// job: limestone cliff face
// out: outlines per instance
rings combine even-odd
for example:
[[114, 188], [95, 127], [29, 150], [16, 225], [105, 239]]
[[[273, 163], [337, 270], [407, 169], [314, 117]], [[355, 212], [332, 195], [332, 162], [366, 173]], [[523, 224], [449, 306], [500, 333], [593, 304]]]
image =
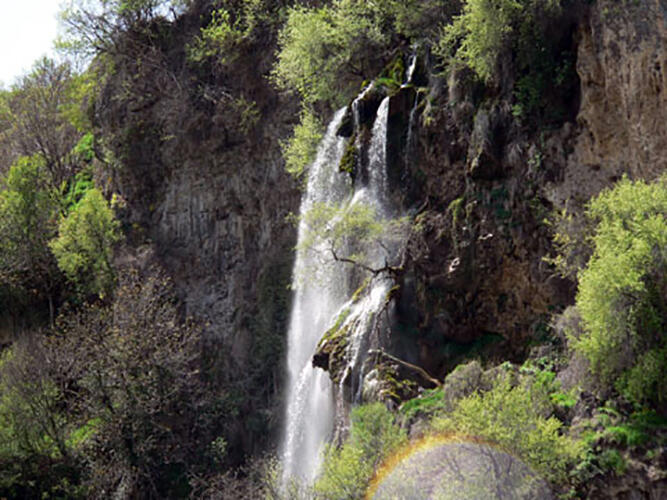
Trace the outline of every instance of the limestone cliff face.
[[[634, 178], [653, 179], [667, 170], [667, 115], [667, 4], [660, 0], [643, 0], [621, 5], [616, 2], [603, 0], [596, 3], [579, 27], [579, 43], [576, 66], [581, 82], [581, 104], [576, 129], [564, 128], [560, 137], [552, 142], [552, 152], [562, 156], [557, 160], [564, 164], [562, 181], [552, 185], [548, 191], [550, 199], [559, 206], [588, 199], [624, 174]], [[570, 144], [571, 151], [557, 151], [563, 143]]]
[[665, 94], [667, 57], [666, 4], [658, 0], [643, 0], [630, 6], [602, 0], [574, 17], [570, 49], [576, 56], [576, 71], [579, 81], [568, 101], [575, 107], [557, 127], [531, 126], [516, 119], [511, 112], [512, 95], [501, 89], [480, 99], [465, 73], [455, 72], [447, 79], [430, 76], [428, 103], [423, 103], [417, 134], [418, 147], [408, 155], [409, 183], [395, 186], [404, 190], [407, 205], [423, 211], [417, 217], [421, 230], [413, 234], [408, 244], [408, 265], [397, 304], [398, 321], [394, 334], [398, 353], [430, 370], [436, 376], [442, 376], [463, 357], [483, 353], [505, 359], [521, 359], [530, 340], [545, 334], [550, 315], [574, 301], [574, 282], [559, 278], [543, 258], [553, 252], [552, 239], [554, 228], [543, 222], [550, 214], [565, 208], [578, 219], [586, 201], [627, 174], [632, 178], [653, 179], [667, 170], [667, 98]]
[[152, 247], [153, 253], [172, 278], [185, 305], [185, 313], [203, 324], [212, 368], [210, 376], [228, 391], [232, 388], [242, 394], [236, 413], [225, 421], [229, 428], [231, 455], [240, 458], [265, 446], [276, 426], [283, 373], [283, 351], [289, 307], [293, 249], [296, 243], [296, 229], [285, 217], [298, 209], [300, 193], [294, 180], [285, 172], [280, 146], [297, 120], [298, 108], [293, 98], [280, 96], [267, 79], [272, 63], [272, 41], [255, 41], [233, 62], [222, 68], [214, 61], [190, 66], [183, 49], [200, 28], [199, 14], [193, 11], [168, 28], [162, 28], [162, 38], [148, 46], [134, 42], [123, 49], [134, 55], [120, 54], [94, 111], [106, 151], [116, 166], [111, 172], [113, 186], [125, 201], [126, 209], [121, 214], [131, 245]]

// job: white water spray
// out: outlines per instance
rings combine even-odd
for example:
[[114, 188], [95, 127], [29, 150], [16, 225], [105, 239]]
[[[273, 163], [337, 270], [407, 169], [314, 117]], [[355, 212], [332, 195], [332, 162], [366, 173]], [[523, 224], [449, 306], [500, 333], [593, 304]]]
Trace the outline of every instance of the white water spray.
[[[349, 264], [338, 262], [324, 263], [316, 259], [315, 254], [328, 252], [326, 248], [319, 248], [320, 252], [298, 251], [294, 269], [296, 292], [292, 310], [288, 335], [288, 396], [286, 424], [282, 448], [283, 482], [293, 477], [312, 484], [318, 472], [323, 446], [331, 434], [335, 410], [332, 384], [328, 374], [312, 365], [312, 357], [322, 336], [345, 308], [350, 309], [344, 324], [350, 326], [346, 366], [341, 384], [352, 374], [360, 375], [360, 370], [367, 348], [367, 333], [372, 327], [390, 286], [388, 278], [376, 278], [364, 298], [355, 304], [349, 300], [353, 269]], [[347, 204], [362, 203], [371, 206], [381, 218], [388, 213], [387, 206], [386, 142], [389, 98], [385, 98], [378, 109], [369, 149], [368, 186], [357, 186], [353, 193], [349, 176], [337, 170], [345, 148], [345, 139], [335, 136], [346, 110], [339, 111], [330, 124], [319, 148], [316, 160], [310, 168], [307, 188], [300, 210], [301, 217], [317, 203], [340, 204], [348, 200]], [[372, 266], [382, 268], [384, 255], [377, 248], [366, 249]], [[307, 236], [308, 229], [302, 220], [299, 229], [299, 243]], [[358, 109], [353, 105], [353, 116], [358, 127]], [[305, 273], [309, 273], [309, 280], [299, 280]], [[359, 393], [361, 388], [358, 382], [355, 392]]]

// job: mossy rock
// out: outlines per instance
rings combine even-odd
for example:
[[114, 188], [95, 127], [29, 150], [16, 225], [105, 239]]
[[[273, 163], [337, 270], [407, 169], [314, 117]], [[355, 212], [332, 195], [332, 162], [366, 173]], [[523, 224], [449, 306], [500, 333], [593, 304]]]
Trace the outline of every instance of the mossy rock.
[[355, 133], [348, 141], [346, 148], [342, 156], [339, 166], [339, 171], [349, 174], [353, 182], [355, 179], [359, 162], [359, 152], [356, 144], [357, 134]]
[[312, 359], [313, 366], [321, 368], [329, 373], [332, 380], [337, 383], [342, 375], [342, 369], [346, 362], [346, 354], [348, 343], [348, 334], [351, 324], [344, 323], [351, 312], [350, 308], [345, 308], [339, 315], [335, 323], [330, 329], [325, 332], [318, 345], [315, 353]]

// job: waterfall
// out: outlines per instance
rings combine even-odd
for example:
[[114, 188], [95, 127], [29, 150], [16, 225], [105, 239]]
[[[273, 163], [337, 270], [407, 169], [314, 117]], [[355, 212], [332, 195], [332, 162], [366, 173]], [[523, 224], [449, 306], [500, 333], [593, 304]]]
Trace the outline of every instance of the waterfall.
[[[333, 386], [328, 373], [313, 367], [311, 361], [321, 337], [346, 308], [345, 326], [350, 326], [346, 356], [347, 362], [341, 384], [351, 376], [361, 380], [360, 367], [367, 349], [368, 333], [374, 326], [390, 286], [390, 280], [384, 276], [372, 279], [367, 293], [355, 303], [350, 298], [355, 269], [347, 263], [316, 260], [312, 253], [300, 249], [297, 253], [294, 270], [296, 292], [292, 308], [288, 336], [288, 380], [286, 421], [282, 447], [283, 483], [293, 477], [312, 484], [319, 469], [322, 447], [333, 431], [334, 415], [343, 411], [335, 405]], [[350, 177], [337, 169], [345, 148], [345, 139], [335, 136], [346, 110], [338, 111], [329, 125], [319, 148], [315, 162], [310, 167], [306, 192], [300, 208], [302, 217], [315, 203], [342, 204], [364, 203], [373, 207], [378, 215], [384, 217], [390, 212], [387, 207], [386, 142], [389, 98], [385, 98], [379, 107], [372, 131], [368, 159], [368, 186], [352, 185]], [[386, 256], [377, 249], [370, 247], [367, 251], [372, 267], [383, 267]], [[308, 229], [301, 219], [298, 235], [300, 243], [307, 235]], [[358, 107], [354, 103], [351, 109], [358, 127]], [[360, 393], [361, 383], [353, 382], [353, 394]], [[306, 273], [310, 276], [307, 280], [298, 280]], [[327, 248], [321, 248], [321, 253], [326, 253]]]
[[[318, 265], [311, 253], [299, 249], [294, 266], [295, 294], [289, 325], [287, 367], [288, 371], [287, 410], [282, 455], [284, 478], [293, 477], [312, 482], [317, 471], [321, 447], [330, 433], [332, 428], [334, 406], [330, 380], [326, 372], [312, 366], [311, 360], [321, 336], [326, 330], [332, 317], [345, 299], [345, 276], [341, 276], [331, 264]], [[346, 177], [339, 174], [337, 167], [343, 155], [345, 140], [335, 135], [344, 115], [345, 109], [338, 111], [331, 122], [319, 147], [315, 162], [310, 167], [307, 187], [300, 209], [300, 214], [304, 214], [316, 203], [340, 203], [350, 187], [345, 185]], [[308, 281], [300, 282], [299, 278], [311, 269], [315, 269], [319, 275]], [[302, 219], [298, 231], [299, 242], [306, 237], [308, 229]]]

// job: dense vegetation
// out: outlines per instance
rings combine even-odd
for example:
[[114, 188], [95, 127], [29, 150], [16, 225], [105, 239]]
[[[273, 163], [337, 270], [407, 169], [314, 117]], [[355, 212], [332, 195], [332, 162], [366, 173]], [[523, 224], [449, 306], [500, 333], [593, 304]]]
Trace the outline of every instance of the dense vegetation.
[[[80, 73], [72, 63], [42, 59], [9, 89], [0, 90], [0, 308], [13, 339], [0, 353], [0, 497], [17, 498], [277, 498], [281, 496], [329, 499], [362, 498], [382, 461], [406, 443], [413, 432], [472, 436], [492, 443], [524, 460], [564, 497], [581, 495], [592, 478], [623, 474], [629, 457], [648, 461], [663, 448], [667, 395], [663, 379], [667, 366], [667, 179], [621, 180], [587, 202], [584, 213], [553, 215], [555, 254], [548, 261], [577, 287], [569, 309], [555, 310], [544, 322], [546, 355], [511, 354], [514, 365], [472, 353], [485, 364], [484, 381], [460, 389], [456, 378], [474, 371], [476, 360], [452, 371], [439, 388], [417, 394], [392, 390], [390, 397], [352, 409], [348, 436], [327, 448], [321, 475], [312, 488], [295, 483], [281, 491], [279, 465], [265, 457], [280, 404], [268, 394], [278, 375], [284, 340], [274, 323], [285, 322], [284, 275], [273, 271], [258, 278], [258, 296], [273, 306], [246, 325], [253, 354], [241, 376], [234, 375], [229, 353], [213, 354], [200, 321], [185, 316], [182, 297], [160, 265], [146, 228], [161, 194], [150, 189], [169, 173], [154, 153], [180, 131], [166, 126], [188, 115], [214, 115], [225, 131], [225, 146], [250, 140], [267, 107], [235, 77], [252, 52], [272, 53], [271, 69], [260, 78], [296, 101], [291, 138], [280, 142], [287, 171], [303, 183], [332, 110], [347, 104], [372, 81], [383, 96], [400, 92], [409, 55], [416, 52], [429, 74], [406, 86], [425, 99], [416, 109], [426, 129], [452, 105], [434, 89], [455, 73], [473, 90], [472, 107], [506, 106], [522, 134], [563, 123], [576, 85], [572, 36], [581, 4], [564, 0], [322, 0], [78, 0], [61, 15], [66, 35], [58, 42], [63, 54], [90, 64]], [[319, 204], [302, 219], [313, 231], [301, 250], [327, 247], [327, 256], [374, 274], [404, 272], [396, 258], [373, 270], [357, 247], [371, 240], [393, 248], [425, 231], [419, 219], [378, 220], [377, 214], [360, 205], [347, 209]], [[473, 210], [485, 202], [482, 194], [466, 192], [442, 209], [453, 226], [438, 236], [458, 246]], [[513, 224], [495, 187], [489, 201], [501, 227]], [[574, 360], [585, 367], [565, 391], [557, 378]], [[141, 113], [159, 99], [168, 99], [158, 127]], [[126, 121], [111, 133], [100, 124], [121, 107]], [[140, 185], [129, 204], [119, 192], [122, 185], [128, 192]], [[241, 451], [238, 432], [253, 436]], [[175, 95], [164, 96], [167, 82], [174, 82]], [[442, 204], [431, 195], [418, 205]], [[531, 167], [540, 168], [541, 154], [535, 153]]]

